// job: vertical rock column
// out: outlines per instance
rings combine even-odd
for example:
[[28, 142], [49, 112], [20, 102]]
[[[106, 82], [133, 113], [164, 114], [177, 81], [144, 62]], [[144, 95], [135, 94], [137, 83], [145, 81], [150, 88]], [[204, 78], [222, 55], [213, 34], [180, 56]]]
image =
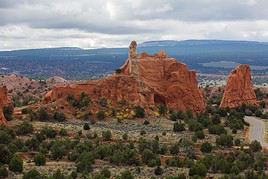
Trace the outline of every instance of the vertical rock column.
[[130, 66], [129, 71], [130, 69], [130, 75], [134, 77], [135, 79], [139, 80], [139, 63], [137, 55], [137, 50], [136, 52], [137, 45], [136, 41], [132, 41], [129, 47], [129, 58]]

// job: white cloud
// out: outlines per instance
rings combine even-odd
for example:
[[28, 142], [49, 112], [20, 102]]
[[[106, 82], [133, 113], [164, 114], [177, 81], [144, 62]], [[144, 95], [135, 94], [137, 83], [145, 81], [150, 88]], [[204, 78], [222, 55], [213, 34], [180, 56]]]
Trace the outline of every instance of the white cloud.
[[0, 50], [8, 49], [29, 48], [64, 46], [77, 46], [85, 48], [126, 46], [128, 42], [134, 39], [140, 41], [166, 39], [180, 40], [187, 39], [230, 39], [249, 40], [268, 41], [268, 0], [204, 0], [200, 1], [192, 0], [137, 0], [133, 1], [129, 0], [75, 0], [22, 0], [18, 1], [12, 0], [0, 0]]

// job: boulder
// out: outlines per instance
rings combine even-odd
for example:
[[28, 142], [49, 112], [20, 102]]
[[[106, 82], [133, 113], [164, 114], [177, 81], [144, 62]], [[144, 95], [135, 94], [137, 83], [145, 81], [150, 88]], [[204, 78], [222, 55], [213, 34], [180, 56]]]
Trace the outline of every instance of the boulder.
[[257, 105], [257, 101], [255, 93], [253, 87], [251, 77], [251, 73], [250, 66], [245, 64], [241, 65], [239, 65], [229, 74], [226, 86], [224, 90], [223, 98], [222, 98], [220, 106], [222, 108], [233, 108], [241, 106], [242, 104], [246, 104]]

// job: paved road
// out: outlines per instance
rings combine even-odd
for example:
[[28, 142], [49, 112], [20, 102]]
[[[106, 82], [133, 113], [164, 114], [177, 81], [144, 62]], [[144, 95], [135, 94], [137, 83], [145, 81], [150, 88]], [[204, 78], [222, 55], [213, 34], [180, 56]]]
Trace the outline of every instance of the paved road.
[[260, 119], [255, 117], [247, 116], [245, 117], [245, 121], [249, 123], [250, 125], [250, 129], [249, 133], [250, 131], [249, 137], [250, 141], [256, 140], [260, 142], [260, 144], [264, 147], [268, 147], [268, 143], [264, 140], [265, 130], [265, 123]]

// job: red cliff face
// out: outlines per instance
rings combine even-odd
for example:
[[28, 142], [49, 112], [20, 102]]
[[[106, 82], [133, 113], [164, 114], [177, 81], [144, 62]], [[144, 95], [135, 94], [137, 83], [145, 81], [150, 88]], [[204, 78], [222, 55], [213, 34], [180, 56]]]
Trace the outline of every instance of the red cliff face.
[[230, 74], [228, 78], [227, 84], [225, 88], [223, 97], [220, 106], [222, 108], [228, 108], [226, 107], [233, 108], [238, 107], [242, 105], [243, 104], [249, 104], [256, 105], [257, 101], [255, 93], [253, 87], [251, 79], [251, 73], [249, 65], [238, 65]]
[[0, 87], [0, 125], [4, 124], [4, 125], [6, 124], [6, 120], [3, 114], [3, 107], [8, 104], [7, 92], [7, 88], [5, 87]]
[[205, 108], [205, 104], [202, 93], [198, 86], [195, 72], [188, 69], [187, 65], [177, 62], [176, 59], [167, 57], [166, 52], [161, 51], [157, 54], [152, 56], [145, 53], [139, 54], [141, 55], [136, 54], [136, 43], [132, 42], [129, 51], [129, 57], [123, 66], [122, 66], [119, 74], [115, 74], [99, 80], [89, 81], [84, 84], [69, 85], [64, 87], [54, 87], [52, 91], [47, 94], [46, 98], [47, 102], [65, 96], [69, 93], [80, 94], [82, 91], [90, 95], [91, 98], [98, 99], [104, 97], [110, 100], [114, 103], [124, 98], [129, 103], [136, 105], [141, 105], [145, 107], [155, 106], [161, 103], [166, 105], [169, 108], [175, 110], [183, 111], [190, 109], [194, 112], [202, 112]]

